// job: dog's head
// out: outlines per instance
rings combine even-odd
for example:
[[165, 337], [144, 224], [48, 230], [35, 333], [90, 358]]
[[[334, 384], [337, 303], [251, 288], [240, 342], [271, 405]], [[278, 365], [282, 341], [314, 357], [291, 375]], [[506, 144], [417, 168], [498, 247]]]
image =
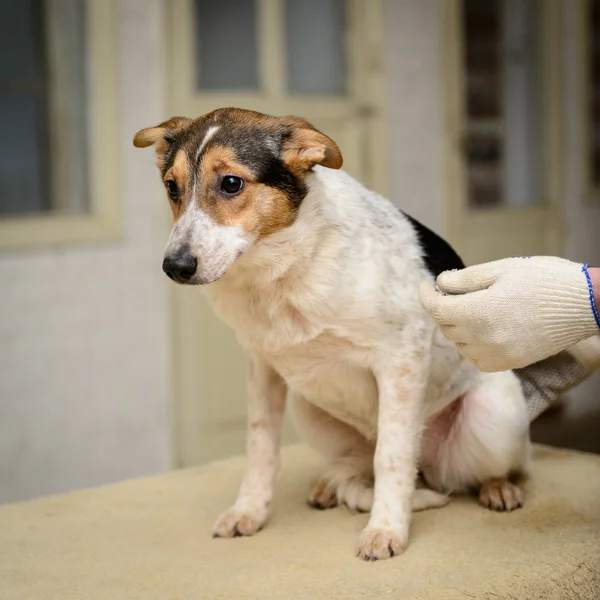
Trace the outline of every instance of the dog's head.
[[155, 146], [158, 164], [173, 215], [173, 226], [164, 257], [163, 268], [169, 277], [178, 283], [195, 284], [211, 283], [222, 277], [238, 257], [263, 238], [293, 223], [300, 205], [306, 194], [305, 176], [316, 164], [337, 169], [342, 166], [342, 156], [336, 144], [305, 121], [295, 117], [273, 117], [246, 110], [229, 108], [216, 110], [196, 119], [176, 117], [155, 127], [141, 130], [134, 138], [134, 146], [139, 147]]

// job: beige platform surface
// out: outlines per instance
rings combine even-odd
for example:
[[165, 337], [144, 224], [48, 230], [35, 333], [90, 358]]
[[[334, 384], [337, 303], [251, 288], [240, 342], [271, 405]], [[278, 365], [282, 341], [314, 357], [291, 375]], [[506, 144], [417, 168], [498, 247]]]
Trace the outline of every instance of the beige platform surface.
[[319, 472], [320, 461], [309, 449], [297, 446], [285, 448], [273, 516], [266, 528], [253, 538], [211, 540], [210, 529], [215, 516], [233, 500], [245, 461], [240, 457], [207, 466], [0, 508], [0, 600], [139, 599], [152, 600], [309, 598], [313, 600], [369, 598], [453, 600], [467, 598], [498, 599], [600, 599], [600, 456], [536, 447], [533, 476], [526, 486], [526, 507], [511, 514], [497, 514], [479, 507], [472, 498], [454, 498], [449, 506], [415, 515], [410, 546], [404, 555], [378, 563], [363, 563], [353, 556], [357, 537], [368, 515], [354, 515], [343, 508], [322, 512], [309, 509], [304, 502], [311, 482]]

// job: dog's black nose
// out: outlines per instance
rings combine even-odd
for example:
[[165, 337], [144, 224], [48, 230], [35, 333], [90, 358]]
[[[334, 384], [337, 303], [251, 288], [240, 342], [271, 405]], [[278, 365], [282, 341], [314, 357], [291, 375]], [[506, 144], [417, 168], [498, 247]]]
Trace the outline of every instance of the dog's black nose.
[[190, 253], [181, 253], [183, 254], [169, 255], [164, 258], [162, 267], [164, 272], [172, 279], [182, 281], [188, 281], [195, 274], [197, 267], [197, 259]]

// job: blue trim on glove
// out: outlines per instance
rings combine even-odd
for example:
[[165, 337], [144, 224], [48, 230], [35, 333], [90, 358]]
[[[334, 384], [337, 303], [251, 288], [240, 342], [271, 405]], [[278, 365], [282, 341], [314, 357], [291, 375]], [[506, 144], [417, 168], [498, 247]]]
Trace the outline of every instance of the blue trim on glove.
[[592, 283], [591, 278], [588, 272], [589, 264], [584, 264], [582, 267], [582, 271], [585, 275], [587, 282], [589, 290], [590, 301], [592, 310], [597, 324], [600, 329], [600, 318], [595, 301], [594, 292]]

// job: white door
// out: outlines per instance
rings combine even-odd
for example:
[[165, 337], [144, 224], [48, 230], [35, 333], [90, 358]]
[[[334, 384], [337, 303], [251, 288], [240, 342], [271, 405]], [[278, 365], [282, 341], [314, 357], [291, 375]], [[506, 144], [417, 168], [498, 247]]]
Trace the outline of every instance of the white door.
[[[344, 157], [344, 168], [368, 186], [385, 195], [387, 181], [384, 127], [382, 0], [173, 0], [169, 6], [171, 47], [168, 64], [170, 114], [196, 117], [219, 107], [234, 106], [276, 115], [292, 114], [306, 119], [333, 139], [340, 147]], [[197, 289], [175, 289], [174, 294], [175, 327], [176, 441], [179, 465], [189, 465], [244, 451], [246, 418], [245, 357], [231, 331], [217, 319]], [[283, 440], [293, 440], [294, 434], [288, 421]]]

